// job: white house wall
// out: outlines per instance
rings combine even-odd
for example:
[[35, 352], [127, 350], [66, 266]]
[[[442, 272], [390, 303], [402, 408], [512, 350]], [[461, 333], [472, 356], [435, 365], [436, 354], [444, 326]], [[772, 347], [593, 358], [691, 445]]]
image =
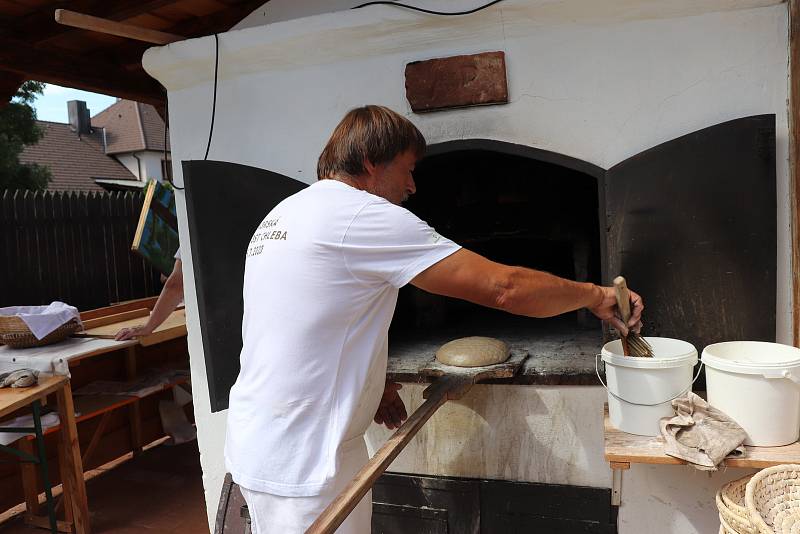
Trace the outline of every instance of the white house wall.
[[131, 154], [120, 154], [113, 156], [132, 173], [136, 178], [140, 177], [140, 165], [139, 161]]
[[138, 153], [138, 155], [142, 161], [142, 165], [145, 175], [139, 178], [144, 180], [153, 179], [160, 181], [163, 179], [163, 173], [161, 164], [163, 157], [163, 152], [151, 151], [145, 151]]
[[161, 163], [163, 156], [163, 152], [151, 151], [140, 151], [142, 152], [119, 154], [113, 156], [130, 171], [130, 172], [143, 181], [150, 179], [155, 179], [159, 181], [163, 180], [163, 173]]
[[[509, 2], [468, 17], [431, 17], [385, 7], [335, 13], [252, 28], [221, 35], [217, 113], [209, 158], [266, 168], [309, 183], [315, 181], [316, 158], [336, 123], [349, 108], [367, 103], [385, 104], [412, 119], [432, 143], [457, 139], [484, 138], [523, 144], [572, 156], [605, 168], [645, 149], [706, 126], [747, 115], [773, 113], [777, 116], [778, 236], [778, 341], [790, 341], [790, 232], [788, 186], [787, 65], [787, 7], [773, 2], [635, 2], [619, 0], [599, 3], [607, 9], [587, 8], [594, 17], [583, 20], [558, 11], [560, 5], [572, 8], [581, 2]], [[445, 406], [391, 468], [401, 471], [610, 486], [610, 472], [602, 457], [600, 417], [604, 391], [598, 387], [484, 386], [459, 405]], [[723, 482], [744, 473], [733, 470], [709, 478], [688, 468], [636, 466], [624, 474], [620, 534], [715, 532], [714, 490]], [[492, 50], [506, 51], [510, 104], [416, 115], [405, 100], [404, 67], [409, 61]], [[214, 60], [213, 36], [152, 49], [145, 54], [144, 66], [168, 88], [174, 160], [203, 159], [209, 131]], [[184, 276], [195, 409], [209, 519], [212, 526], [222, 480], [225, 412], [211, 414], [190, 253], [184, 255]], [[183, 194], [177, 194], [181, 248], [191, 248]], [[419, 403], [420, 386], [406, 385], [402, 395], [412, 407]], [[374, 428], [367, 434], [373, 451], [386, 433]], [[701, 4], [723, 10], [694, 15]], [[174, 165], [176, 183], [182, 184], [180, 164]], [[751, 9], [731, 9], [751, 5], [767, 5]]]

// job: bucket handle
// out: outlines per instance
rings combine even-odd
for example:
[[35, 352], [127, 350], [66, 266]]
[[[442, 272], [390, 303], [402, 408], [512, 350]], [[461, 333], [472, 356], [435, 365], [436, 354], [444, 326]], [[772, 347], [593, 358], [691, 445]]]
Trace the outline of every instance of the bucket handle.
[[790, 380], [796, 384], [800, 385], [800, 376], [796, 372], [794, 373], [789, 369], [782, 369], [775, 372], [769, 373], [764, 372], [763, 376], [768, 379], [781, 378]]
[[700, 361], [700, 366], [691, 384], [678, 394], [664, 401], [650, 404], [651, 403], [638, 403], [626, 400], [620, 397], [609, 390], [606, 384], [601, 377], [599, 373], [599, 362], [602, 354], [596, 354], [595, 365], [596, 374], [600, 382], [609, 394], [618, 400], [631, 405], [648, 407], [657, 406], [669, 402], [681, 396], [691, 389], [693, 384], [697, 381], [703, 368], [704, 362]]

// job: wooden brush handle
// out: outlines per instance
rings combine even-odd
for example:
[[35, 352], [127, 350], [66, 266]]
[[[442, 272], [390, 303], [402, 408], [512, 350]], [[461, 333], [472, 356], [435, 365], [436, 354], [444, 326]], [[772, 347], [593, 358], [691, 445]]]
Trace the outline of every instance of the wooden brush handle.
[[624, 277], [618, 275], [613, 281], [618, 309], [619, 309], [622, 321], [627, 325], [631, 315], [630, 304], [630, 293], [627, 287], [626, 281]]

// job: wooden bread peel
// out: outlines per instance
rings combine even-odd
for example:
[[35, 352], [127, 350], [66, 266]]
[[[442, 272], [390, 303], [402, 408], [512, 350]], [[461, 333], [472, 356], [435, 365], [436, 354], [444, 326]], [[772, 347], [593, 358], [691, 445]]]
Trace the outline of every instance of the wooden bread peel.
[[528, 354], [512, 351], [510, 357], [502, 363], [480, 367], [457, 367], [444, 364], [434, 360], [419, 371], [422, 375], [439, 377], [423, 391], [424, 402], [394, 433], [355, 476], [307, 530], [305, 534], [333, 534], [391, 463], [440, 406], [448, 400], [457, 400], [462, 398], [475, 383], [488, 379], [511, 378], [517, 373]]

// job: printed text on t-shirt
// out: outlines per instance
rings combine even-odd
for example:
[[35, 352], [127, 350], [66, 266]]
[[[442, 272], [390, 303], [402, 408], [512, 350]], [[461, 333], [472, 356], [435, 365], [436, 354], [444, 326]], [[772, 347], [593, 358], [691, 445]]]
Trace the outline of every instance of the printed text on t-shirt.
[[258, 255], [262, 253], [264, 249], [262, 242], [270, 240], [287, 240], [287, 231], [277, 228], [280, 217], [272, 219], [267, 219], [261, 222], [250, 241], [247, 252], [247, 257]]

